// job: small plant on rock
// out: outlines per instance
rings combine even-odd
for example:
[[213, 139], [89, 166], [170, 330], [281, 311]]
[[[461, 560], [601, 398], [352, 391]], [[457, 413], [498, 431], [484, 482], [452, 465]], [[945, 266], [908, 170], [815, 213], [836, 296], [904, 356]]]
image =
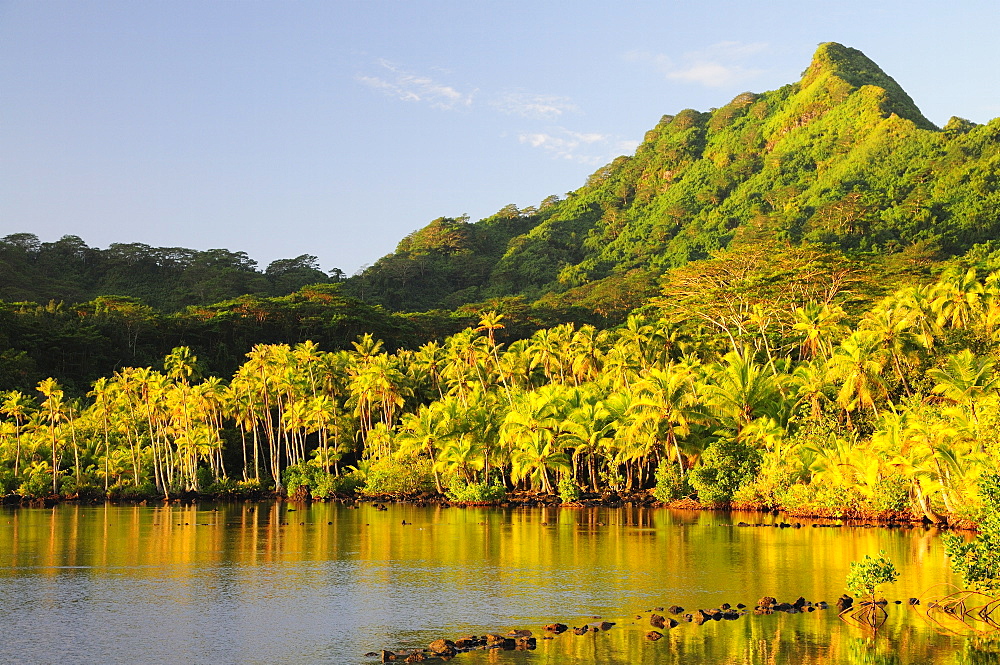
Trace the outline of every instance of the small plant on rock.
[[884, 551], [881, 551], [876, 559], [867, 554], [862, 561], [852, 562], [846, 580], [848, 590], [853, 594], [868, 596], [874, 600], [877, 589], [880, 585], [894, 583], [898, 578], [899, 574], [893, 563], [887, 557]]
[[895, 582], [900, 575], [893, 563], [889, 560], [884, 551], [880, 551], [878, 557], [865, 556], [862, 561], [851, 562], [846, 584], [849, 592], [866, 598], [858, 605], [847, 608], [841, 615], [876, 630], [883, 625], [888, 616], [884, 609], [876, 600], [876, 594], [879, 586]]

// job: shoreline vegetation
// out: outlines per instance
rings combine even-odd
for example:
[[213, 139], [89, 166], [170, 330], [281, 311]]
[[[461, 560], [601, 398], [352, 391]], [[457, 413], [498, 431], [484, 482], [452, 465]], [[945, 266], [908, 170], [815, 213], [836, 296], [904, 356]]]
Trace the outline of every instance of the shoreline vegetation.
[[[202, 376], [198, 360], [187, 346], [175, 348], [161, 368], [125, 368], [94, 383], [86, 398], [70, 399], [53, 377], [38, 383], [36, 396], [13, 390], [0, 396], [0, 492], [29, 501], [66, 497], [121, 500], [287, 496], [292, 499], [400, 495], [440, 496], [452, 503], [501, 503], [531, 492], [535, 502], [635, 501], [779, 511], [787, 515], [905, 517], [937, 524], [976, 522], [981, 518], [980, 479], [997, 473], [1000, 425], [1000, 376], [995, 369], [1000, 332], [1000, 272], [979, 273], [976, 266], [957, 266], [926, 286], [908, 286], [862, 307], [847, 301], [847, 289], [829, 291], [819, 268], [814, 291], [791, 292], [780, 280], [766, 280], [772, 257], [742, 252], [716, 258], [716, 267], [744, 268], [744, 282], [661, 299], [614, 330], [564, 324], [506, 344], [497, 340], [505, 317], [496, 311], [483, 314], [477, 326], [416, 349], [388, 353], [373, 335], [361, 335], [349, 351], [324, 352], [314, 343], [256, 345], [230, 380]], [[829, 303], [812, 297], [826, 289]]]

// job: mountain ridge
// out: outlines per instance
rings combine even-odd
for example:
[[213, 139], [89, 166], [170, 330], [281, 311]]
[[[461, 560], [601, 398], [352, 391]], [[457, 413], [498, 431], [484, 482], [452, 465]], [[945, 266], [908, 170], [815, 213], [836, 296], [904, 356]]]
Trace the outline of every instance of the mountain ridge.
[[[858, 50], [829, 41], [819, 45], [801, 80], [764, 93], [743, 92], [721, 107], [705, 112], [688, 109], [661, 118], [632, 155], [618, 157], [592, 174], [584, 185], [561, 200], [551, 196], [536, 208], [509, 206], [477, 223], [443, 217], [410, 235], [424, 240], [417, 246], [404, 243], [347, 283], [348, 290], [392, 309], [452, 308], [467, 303], [512, 296], [534, 299], [640, 271], [651, 275], [707, 257], [748, 233], [774, 242], [834, 246], [843, 251], [893, 253], [918, 244], [952, 256], [998, 235], [997, 194], [1000, 121], [980, 126], [955, 117], [941, 130], [924, 117], [910, 96], [888, 74]], [[434, 244], [447, 226], [448, 242]]]

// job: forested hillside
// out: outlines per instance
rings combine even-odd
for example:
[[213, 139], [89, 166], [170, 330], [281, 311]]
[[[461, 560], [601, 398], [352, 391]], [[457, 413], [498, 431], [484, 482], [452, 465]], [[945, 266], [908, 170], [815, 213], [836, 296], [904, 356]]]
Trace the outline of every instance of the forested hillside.
[[115, 243], [106, 249], [92, 248], [79, 236], [65, 236], [57, 241], [43, 243], [32, 233], [16, 233], [0, 238], [0, 300], [11, 302], [28, 301], [46, 303], [50, 300], [74, 303], [87, 301], [99, 296], [111, 295], [138, 298], [146, 305], [168, 312], [176, 312], [189, 305], [204, 305], [248, 294], [267, 296], [285, 296], [308, 284], [338, 281], [318, 269], [317, 256], [307, 255], [274, 261], [263, 271], [258, 270], [257, 263], [243, 252], [215, 249], [200, 251], [183, 248], [160, 248], [137, 243]]
[[632, 156], [622, 156], [595, 172], [585, 185], [561, 200], [552, 196], [533, 209], [510, 206], [477, 223], [442, 217], [401, 241], [396, 251], [347, 283], [350, 293], [395, 309], [443, 307], [513, 295], [586, 304], [620, 317], [639, 300], [628, 293], [650, 294], [663, 270], [707, 257], [743, 235], [764, 236], [792, 245], [821, 244], [850, 253], [897, 253], [905, 250], [951, 256], [996, 237], [1000, 227], [1000, 119], [982, 126], [954, 117], [940, 130], [927, 120], [901, 86], [859, 51], [830, 42], [820, 46], [800, 81], [770, 92], [741, 94], [722, 107], [703, 112], [688, 109], [661, 118]]

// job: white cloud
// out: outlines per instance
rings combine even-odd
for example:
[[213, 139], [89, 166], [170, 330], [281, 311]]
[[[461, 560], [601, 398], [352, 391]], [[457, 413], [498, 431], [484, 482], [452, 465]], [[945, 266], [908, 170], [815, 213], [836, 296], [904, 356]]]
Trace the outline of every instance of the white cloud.
[[704, 49], [684, 53], [679, 63], [665, 55], [638, 51], [633, 51], [626, 54], [626, 59], [648, 63], [663, 73], [667, 79], [713, 87], [720, 87], [750, 80], [761, 74], [763, 70], [752, 68], [745, 65], [744, 61], [767, 49], [768, 45], [762, 42], [748, 43], [729, 41], [714, 44]]
[[356, 81], [403, 101], [425, 103], [434, 108], [449, 110], [471, 106], [475, 92], [464, 93], [451, 86], [440, 83], [429, 77], [408, 72], [386, 60], [379, 60], [378, 65], [391, 74], [385, 78], [378, 76], [357, 76]]
[[639, 140], [620, 140], [616, 142], [615, 147], [616, 151], [622, 154], [629, 154], [634, 153], [641, 143]]
[[592, 165], [599, 165], [607, 162], [623, 152], [632, 152], [639, 143], [634, 141], [624, 141], [608, 135], [597, 133], [585, 133], [577, 132], [560, 127], [554, 127], [545, 132], [523, 132], [518, 137], [519, 142], [548, 152], [552, 157]]
[[508, 92], [494, 99], [491, 105], [501, 112], [510, 115], [516, 115], [521, 117], [551, 120], [557, 118], [567, 112], [579, 112], [578, 108], [569, 98], [550, 95], [545, 95], [522, 92]]

